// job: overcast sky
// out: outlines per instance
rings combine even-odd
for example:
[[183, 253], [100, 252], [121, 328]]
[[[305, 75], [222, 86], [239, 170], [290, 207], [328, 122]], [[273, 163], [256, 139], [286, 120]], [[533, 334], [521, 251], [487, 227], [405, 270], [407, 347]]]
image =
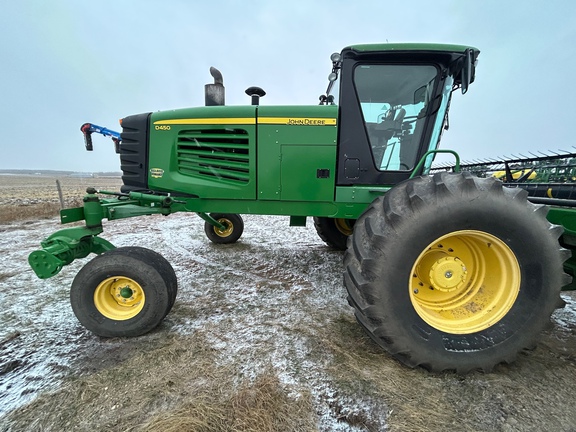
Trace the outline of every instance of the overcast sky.
[[464, 160], [485, 157], [559, 149], [576, 151], [573, 126], [576, 122], [576, 0], [475, 1], [457, 0], [368, 1], [308, 0], [277, 1], [107, 0], [91, 1], [67, 0], [0, 0], [0, 169], [57, 169], [81, 171], [119, 171], [119, 161], [110, 139], [94, 135], [94, 152], [85, 152], [80, 126], [87, 121], [119, 131], [118, 119], [135, 113], [204, 105], [204, 84], [211, 82], [209, 66], [215, 66], [223, 72], [227, 105], [250, 104], [243, 90], [255, 84], [268, 92], [261, 103], [270, 105], [317, 104], [318, 96], [325, 91], [331, 66], [329, 55], [351, 44], [383, 42], [435, 42], [474, 45], [481, 50], [475, 83], [466, 95], [456, 94], [452, 101], [449, 131], [444, 134], [442, 147], [457, 150]]

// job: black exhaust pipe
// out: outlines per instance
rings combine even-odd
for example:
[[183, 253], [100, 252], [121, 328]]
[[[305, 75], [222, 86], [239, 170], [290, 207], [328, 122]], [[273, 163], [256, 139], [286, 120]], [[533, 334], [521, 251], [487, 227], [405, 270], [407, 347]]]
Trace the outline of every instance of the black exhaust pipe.
[[205, 84], [205, 106], [221, 106], [225, 105], [225, 88], [223, 84], [223, 78], [221, 72], [217, 69], [213, 67], [210, 67], [210, 73], [214, 79], [214, 84]]

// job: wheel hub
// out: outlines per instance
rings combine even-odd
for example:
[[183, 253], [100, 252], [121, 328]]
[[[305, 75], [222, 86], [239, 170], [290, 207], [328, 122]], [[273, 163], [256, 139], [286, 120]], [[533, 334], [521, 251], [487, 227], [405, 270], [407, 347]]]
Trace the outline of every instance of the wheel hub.
[[225, 218], [222, 218], [217, 221], [219, 222], [225, 226], [225, 229], [221, 229], [217, 227], [214, 227], [214, 231], [218, 236], [223, 237], [227, 237], [231, 235], [233, 231], [233, 223], [229, 220]]
[[446, 292], [453, 291], [461, 287], [465, 283], [467, 274], [466, 266], [462, 263], [458, 257], [448, 256], [444, 256], [436, 261], [430, 268], [429, 275], [430, 285], [434, 288]]
[[107, 278], [96, 287], [94, 294], [94, 305], [99, 312], [106, 317], [113, 320], [125, 320], [135, 317], [142, 309], [145, 302], [145, 296], [144, 291], [138, 282], [130, 278], [121, 276]]
[[123, 298], [127, 299], [132, 297], [133, 293], [132, 289], [128, 286], [126, 286], [120, 289], [120, 294]]

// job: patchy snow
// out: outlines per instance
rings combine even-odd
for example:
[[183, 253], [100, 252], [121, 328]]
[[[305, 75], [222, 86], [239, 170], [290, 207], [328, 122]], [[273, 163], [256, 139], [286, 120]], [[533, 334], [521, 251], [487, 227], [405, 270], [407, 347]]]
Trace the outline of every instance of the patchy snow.
[[568, 331], [576, 329], [576, 321], [575, 317], [576, 311], [576, 298], [567, 292], [560, 295], [566, 303], [564, 307], [555, 311], [553, 315], [553, 319], [556, 325], [560, 328]]
[[[332, 359], [329, 353], [318, 357], [315, 345], [322, 332], [329, 332], [333, 322], [341, 317], [353, 317], [342, 282], [342, 253], [328, 249], [318, 237], [310, 220], [307, 227], [289, 227], [287, 217], [244, 216], [245, 230], [239, 242], [233, 245], [214, 245], [205, 238], [202, 219], [190, 214], [176, 214], [168, 217], [152, 216], [106, 223], [102, 236], [117, 246], [142, 246], [158, 251], [173, 265], [179, 279], [179, 292], [174, 308], [158, 331], [177, 334], [202, 332], [217, 353], [217, 361], [224, 365], [240, 365], [240, 379], [253, 379], [270, 366], [289, 389], [310, 391], [315, 404], [320, 430], [343, 431], [367, 430], [343, 419], [368, 418], [376, 430], [385, 430], [391, 410], [381, 402], [340, 391], [328, 371]], [[54, 219], [0, 226], [0, 246], [4, 260], [0, 281], [0, 369], [0, 416], [29, 401], [42, 390], [58, 386], [62, 379], [77, 372], [83, 351], [122, 344], [121, 340], [107, 340], [95, 337], [78, 323], [69, 305], [69, 287], [75, 275], [88, 259], [78, 260], [51, 279], [39, 281], [26, 262], [28, 254], [39, 247], [39, 242], [61, 227]], [[576, 302], [571, 295], [566, 295], [567, 307], [556, 312], [553, 318], [559, 331], [573, 331], [576, 327]]]
[[[171, 262], [179, 278], [179, 291], [174, 310], [165, 320], [166, 331], [185, 334], [201, 330], [218, 353], [221, 364], [242, 364], [240, 373], [246, 379], [253, 379], [270, 366], [289, 388], [307, 388], [316, 404], [321, 430], [359, 430], [340, 419], [356, 413], [387, 412], [371, 406], [371, 402], [350, 400], [336, 403], [329, 376], [323, 371], [327, 359], [312, 359], [307, 334], [313, 335], [316, 327], [321, 327], [340, 314], [352, 315], [342, 283], [341, 253], [327, 248], [317, 236], [312, 223], [305, 227], [289, 227], [286, 217], [245, 216], [245, 231], [239, 242], [233, 245], [214, 245], [205, 238], [202, 219], [190, 214], [177, 214], [169, 217], [155, 216], [105, 223], [103, 236], [118, 247], [136, 245], [156, 250]], [[57, 386], [63, 377], [73, 374], [78, 355], [87, 347], [110, 343], [93, 336], [78, 323], [69, 305], [69, 287], [75, 275], [88, 259], [76, 261], [50, 280], [38, 280], [27, 264], [27, 255], [39, 246], [40, 241], [61, 227], [56, 220], [4, 225], [0, 243], [5, 260], [4, 277], [0, 278], [0, 302], [2, 309], [0, 320], [0, 341], [8, 341], [1, 346], [0, 364], [15, 370], [0, 375], [0, 415], [28, 402], [41, 390]], [[374, 419], [375, 423], [385, 426], [385, 414], [382, 419]]]

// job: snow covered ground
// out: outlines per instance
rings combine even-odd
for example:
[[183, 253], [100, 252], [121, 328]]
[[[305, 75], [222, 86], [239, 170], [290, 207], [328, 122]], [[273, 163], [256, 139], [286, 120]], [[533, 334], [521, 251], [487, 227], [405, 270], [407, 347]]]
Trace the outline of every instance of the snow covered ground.
[[[456, 392], [461, 401], [471, 397], [470, 386], [484, 386], [495, 382], [494, 375], [473, 374], [465, 378], [434, 376], [420, 370], [412, 371], [390, 359], [357, 330], [342, 282], [342, 253], [328, 249], [317, 236], [310, 220], [307, 227], [288, 227], [288, 218], [255, 216], [245, 216], [245, 233], [235, 245], [213, 245], [205, 238], [202, 220], [191, 214], [176, 214], [168, 217], [152, 216], [106, 223], [103, 236], [118, 247], [138, 245], [159, 251], [173, 265], [179, 280], [179, 293], [173, 310], [153, 335], [135, 339], [143, 344], [152, 337], [204, 333], [220, 365], [232, 365], [238, 369], [238, 380], [252, 379], [270, 367], [293, 393], [309, 392], [312, 396], [320, 430], [386, 430], [399, 413], [408, 417], [410, 400], [429, 397], [411, 395], [422, 382], [422, 388], [438, 389], [439, 394]], [[31, 401], [44, 391], [57, 389], [63, 381], [87, 372], [92, 365], [90, 356], [128, 346], [122, 339], [107, 340], [93, 336], [78, 323], [69, 305], [69, 287], [76, 273], [88, 259], [78, 260], [51, 279], [39, 281], [27, 264], [27, 255], [39, 246], [39, 242], [60, 227], [56, 220], [41, 220], [0, 225], [0, 249], [3, 259], [0, 281], [0, 418]], [[554, 327], [545, 334], [535, 353], [522, 356], [515, 365], [503, 367], [495, 372], [508, 380], [511, 373], [531, 379], [536, 362], [545, 371], [551, 367], [569, 372], [565, 383], [566, 399], [573, 397], [576, 350], [576, 303], [574, 294], [565, 294], [567, 306], [553, 315]], [[521, 430], [526, 424], [520, 415], [512, 416], [515, 389], [509, 387], [510, 395], [499, 387], [492, 393], [504, 392], [503, 413], [494, 420], [489, 412], [477, 407], [477, 420], [461, 430], [488, 430], [493, 427], [503, 430]], [[370, 391], [344, 385], [340, 377], [368, 360], [370, 367], [350, 373], [366, 384]], [[344, 337], [343, 345], [365, 344], [371, 352], [369, 360], [356, 353], [347, 354], [338, 344]], [[394, 389], [403, 378], [407, 380], [409, 392], [396, 395]], [[575, 415], [567, 411], [561, 425], [576, 421]], [[406, 421], [406, 425], [426, 424], [425, 420]], [[550, 376], [550, 387], [557, 386], [557, 376]], [[454, 420], [462, 414], [454, 407]], [[454, 396], [446, 394], [446, 404]], [[388, 388], [381, 383], [385, 375]], [[132, 342], [129, 349], [139, 349]], [[523, 414], [529, 422], [532, 415]]]

